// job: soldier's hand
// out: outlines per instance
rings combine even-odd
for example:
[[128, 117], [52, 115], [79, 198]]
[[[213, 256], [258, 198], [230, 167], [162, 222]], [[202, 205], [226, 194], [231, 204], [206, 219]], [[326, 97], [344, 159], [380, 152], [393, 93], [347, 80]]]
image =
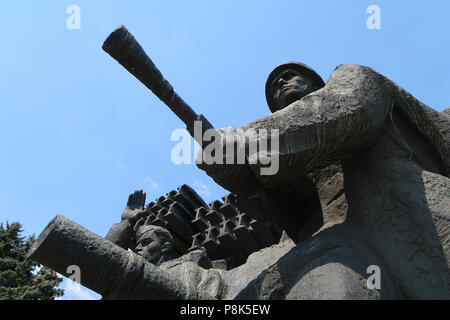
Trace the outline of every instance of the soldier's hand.
[[241, 130], [231, 127], [227, 127], [222, 129], [216, 130], [215, 140], [204, 148], [199, 150], [195, 161], [197, 166], [204, 171], [220, 185], [231, 192], [243, 195], [249, 195], [255, 193], [260, 187], [247, 162], [247, 155], [248, 151], [247, 144], [247, 139]]
[[128, 220], [132, 226], [143, 216], [145, 212], [144, 210], [146, 195], [142, 190], [138, 190], [131, 194], [130, 193], [128, 200], [127, 205], [121, 216], [121, 220]]
[[[210, 132], [214, 140], [198, 152], [195, 162], [199, 168], [205, 171], [214, 178], [218, 178], [233, 175], [237, 165], [246, 163], [245, 152], [245, 140], [243, 141], [239, 140], [238, 130], [233, 127], [226, 127], [226, 128], [215, 130], [211, 130]], [[204, 139], [206, 140], [210, 137], [206, 136], [210, 133], [205, 133]]]

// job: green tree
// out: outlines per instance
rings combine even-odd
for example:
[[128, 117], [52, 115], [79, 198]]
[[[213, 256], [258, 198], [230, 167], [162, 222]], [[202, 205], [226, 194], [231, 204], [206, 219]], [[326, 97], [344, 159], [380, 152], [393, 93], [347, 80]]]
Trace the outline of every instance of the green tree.
[[34, 235], [28, 238], [21, 236], [22, 226], [18, 221], [10, 224], [6, 222], [6, 228], [2, 222], [0, 225], [0, 300], [52, 300], [56, 297], [63, 295], [63, 290], [57, 288], [62, 280], [56, 273], [42, 266], [36, 273], [36, 268], [39, 268], [39, 264], [26, 258], [26, 254], [34, 241]]

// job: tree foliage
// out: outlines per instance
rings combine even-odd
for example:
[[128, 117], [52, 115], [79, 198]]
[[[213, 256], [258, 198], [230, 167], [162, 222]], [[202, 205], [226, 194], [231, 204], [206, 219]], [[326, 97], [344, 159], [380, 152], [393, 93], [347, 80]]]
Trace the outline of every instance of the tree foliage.
[[21, 223], [15, 222], [10, 224], [6, 222], [6, 227], [2, 222], [0, 225], [0, 300], [52, 300], [56, 297], [63, 295], [63, 290], [57, 288], [62, 280], [56, 273], [44, 267], [39, 266], [39, 264], [25, 257], [34, 240], [34, 236], [27, 238], [20, 235], [22, 231]]

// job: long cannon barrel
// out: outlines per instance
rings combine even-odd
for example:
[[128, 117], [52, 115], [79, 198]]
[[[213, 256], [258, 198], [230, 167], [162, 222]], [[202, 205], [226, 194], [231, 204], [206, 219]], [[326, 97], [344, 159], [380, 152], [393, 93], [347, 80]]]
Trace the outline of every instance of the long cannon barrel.
[[[195, 113], [192, 109], [174, 90], [171, 84], [166, 80], [138, 42], [125, 26], [121, 25], [109, 35], [102, 46], [103, 50], [117, 61], [155, 94], [161, 100], [185, 123], [190, 134], [194, 137], [194, 121], [202, 121], [202, 134], [209, 129], [213, 129], [213, 127], [203, 115]], [[197, 141], [202, 146], [202, 141]]]
[[88, 230], [61, 215], [57, 215], [50, 222], [36, 240], [28, 252], [27, 257], [67, 277], [71, 275], [67, 271], [69, 266], [78, 266], [80, 271], [80, 284], [100, 294], [105, 298], [120, 299], [203, 299], [195, 293], [189, 293], [180, 280], [171, 278], [165, 271], [148, 262], [143, 258], [133, 252], [125, 250], [111, 242]]

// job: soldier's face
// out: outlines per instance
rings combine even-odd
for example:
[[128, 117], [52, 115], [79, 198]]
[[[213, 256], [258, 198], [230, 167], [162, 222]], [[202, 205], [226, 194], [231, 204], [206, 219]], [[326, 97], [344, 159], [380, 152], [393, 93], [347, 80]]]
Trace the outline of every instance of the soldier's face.
[[273, 81], [271, 85], [271, 89], [272, 93], [277, 105], [277, 110], [280, 110], [287, 106], [293, 102], [300, 99], [304, 96], [308, 94], [313, 91], [312, 82], [309, 78], [297, 71], [292, 69], [287, 69], [279, 74]]
[[162, 248], [163, 250], [163, 241], [154, 231], [150, 231], [143, 234], [137, 241], [137, 245], [135, 249], [135, 252], [140, 255], [145, 259], [150, 262], [156, 264], [160, 259], [163, 253]]

